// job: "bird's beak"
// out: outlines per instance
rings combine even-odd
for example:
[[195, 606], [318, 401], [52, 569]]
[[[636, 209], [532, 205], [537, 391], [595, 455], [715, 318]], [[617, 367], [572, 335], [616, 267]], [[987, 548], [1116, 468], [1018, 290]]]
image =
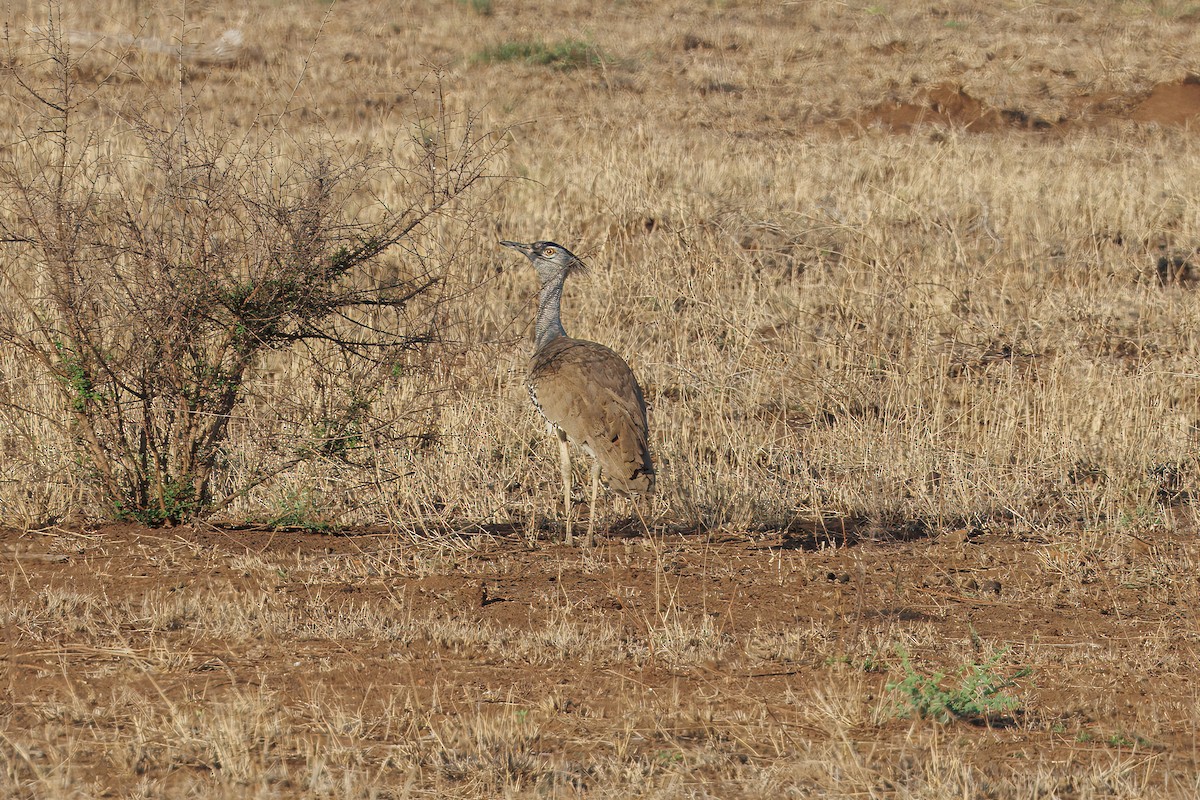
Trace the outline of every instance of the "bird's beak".
[[516, 242], [504, 240], [502, 240], [498, 243], [503, 246], [509, 247], [517, 250], [529, 258], [532, 252], [532, 246], [529, 244], [524, 244]]

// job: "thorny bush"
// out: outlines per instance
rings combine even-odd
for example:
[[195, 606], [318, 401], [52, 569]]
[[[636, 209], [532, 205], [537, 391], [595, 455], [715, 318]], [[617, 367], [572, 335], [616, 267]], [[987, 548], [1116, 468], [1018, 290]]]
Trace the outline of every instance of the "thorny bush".
[[[173, 113], [96, 115], [102, 98], [73, 82], [73, 59], [52, 19], [36, 44], [43, 51], [36, 72], [11, 53], [5, 60], [8, 81], [22, 89], [29, 116], [19, 122], [21, 136], [0, 154], [1, 289], [10, 299], [0, 311], [0, 342], [55, 379], [61, 401], [63, 434], [91, 475], [98, 498], [111, 514], [152, 524], [176, 522], [209, 512], [307, 457], [347, 456], [375, 390], [414, 372], [405, 365], [439, 339], [439, 306], [448, 300], [442, 279], [456, 248], [430, 231], [447, 216], [470, 216], [464, 200], [496, 153], [495, 138], [475, 133], [472, 117], [457, 117], [446, 110], [437, 81], [421, 91], [434, 98], [432, 110], [414, 120], [412, 138], [381, 149], [291, 139], [277, 117], [261, 116], [248, 131], [221, 127], [182, 99]], [[281, 465], [261, 466], [248, 485], [214, 488], [231, 419], [244, 397], [246, 383], [270, 351], [288, 348], [314, 361], [313, 370], [359, 370], [355, 397]], [[88, 119], [116, 119], [104, 131]], [[401, 254], [396, 263], [378, 264], [389, 252]]]

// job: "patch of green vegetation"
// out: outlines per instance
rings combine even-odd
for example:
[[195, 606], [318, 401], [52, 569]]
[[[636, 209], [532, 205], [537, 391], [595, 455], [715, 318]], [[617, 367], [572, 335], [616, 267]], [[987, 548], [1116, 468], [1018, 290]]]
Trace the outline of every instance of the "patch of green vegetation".
[[71, 407], [78, 412], [85, 412], [90, 405], [104, 399], [96, 389], [89, 373], [78, 356], [60, 340], [54, 340], [54, 346], [59, 357], [62, 370], [60, 380], [67, 388], [70, 394]]
[[275, 530], [297, 530], [308, 533], [327, 533], [336, 529], [335, 525], [320, 517], [318, 506], [309, 490], [294, 490], [288, 492], [280, 499], [276, 514], [266, 521], [266, 525]]
[[1164, 518], [1160, 507], [1147, 503], [1140, 503], [1134, 508], [1130, 508], [1120, 511], [1116, 519], [1116, 525], [1119, 530], [1132, 533], [1154, 529], [1159, 527], [1163, 524]]
[[1138, 734], [1121, 731], [1116, 731], [1106, 736], [1082, 728], [1076, 735], [1074, 740], [1078, 743], [1100, 743], [1110, 747], [1146, 750], [1154, 750], [1161, 749], [1162, 745], [1158, 744], [1151, 740]]
[[602, 57], [598, 50], [590, 43], [574, 39], [566, 39], [548, 45], [540, 40], [530, 41], [513, 41], [486, 48], [475, 56], [476, 61], [486, 63], [521, 61], [531, 65], [550, 66], [556, 69], [565, 70], [599, 66], [602, 62]]
[[1157, 749], [1161, 747], [1152, 741], [1138, 734], [1129, 734], [1121, 730], [1110, 735], [1107, 739], [1107, 744], [1112, 747], [1123, 748], [1136, 748], [1146, 750]]
[[114, 502], [114, 514], [118, 520], [135, 521], [150, 527], [158, 527], [167, 524], [174, 524], [186, 521], [196, 516], [201, 510], [203, 506], [198, 497], [193, 481], [189, 479], [181, 480], [167, 479], [162, 484], [160, 496], [141, 502], [133, 500], [127, 503], [120, 501]]
[[458, 4], [469, 7], [474, 12], [482, 16], [491, 16], [494, 10], [491, 0], [458, 0]]
[[1022, 668], [1007, 678], [994, 670], [1007, 650], [1001, 650], [981, 664], [964, 665], [954, 672], [956, 680], [951, 681], [947, 672], [937, 671], [930, 675], [923, 674], [915, 668], [907, 651], [897, 647], [903, 677], [898, 681], [887, 683], [887, 689], [897, 694], [899, 711], [902, 716], [909, 716], [914, 712], [923, 718], [931, 718], [943, 723], [953, 720], [987, 720], [1019, 710], [1022, 704], [1006, 691], [1017, 686], [1017, 680], [1031, 674], [1030, 668]]

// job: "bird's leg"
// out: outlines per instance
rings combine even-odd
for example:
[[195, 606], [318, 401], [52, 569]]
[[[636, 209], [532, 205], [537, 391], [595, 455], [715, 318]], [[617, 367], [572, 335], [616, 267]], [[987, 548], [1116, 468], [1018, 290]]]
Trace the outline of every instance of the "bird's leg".
[[559, 444], [561, 473], [564, 486], [564, 510], [566, 531], [565, 536], [566, 543], [569, 547], [573, 543], [571, 517], [572, 493], [572, 479], [570, 465], [570, 457], [566, 433], [560, 428], [556, 430]]
[[597, 502], [599, 486], [599, 480], [601, 468], [598, 461], [593, 460], [591, 472], [592, 485], [591, 488], [591, 497], [589, 509], [589, 520], [586, 544], [589, 548], [594, 547], [594, 537], [593, 532], [597, 509]]

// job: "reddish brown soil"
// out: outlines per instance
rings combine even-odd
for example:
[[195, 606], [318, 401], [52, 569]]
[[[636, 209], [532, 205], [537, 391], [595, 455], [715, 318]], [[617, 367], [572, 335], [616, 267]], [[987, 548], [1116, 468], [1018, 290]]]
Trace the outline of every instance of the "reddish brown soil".
[[1154, 123], [1165, 125], [1182, 125], [1190, 122], [1200, 115], [1200, 77], [1192, 75], [1181, 81], [1157, 85], [1146, 98], [1136, 105], [1130, 115], [1130, 119], [1137, 122]]
[[961, 86], [950, 80], [922, 89], [913, 102], [887, 101], [870, 108], [842, 127], [847, 130], [876, 126], [897, 133], [907, 132], [921, 125], [958, 128], [974, 134], [1009, 130], [1064, 131], [1115, 124], [1123, 121], [1168, 126], [1188, 126], [1200, 115], [1200, 76], [1190, 75], [1178, 81], [1156, 85], [1148, 93], [1083, 95], [1073, 99], [1071, 113], [1055, 119], [1044, 119], [1018, 108], [994, 108], [967, 93]]
[[[852, 666], [831, 664], [828, 650], [788, 660], [747, 661], [744, 654], [680, 665], [652, 657], [644, 663], [569, 664], [417, 638], [400, 664], [394, 641], [314, 639], [236, 643], [199, 636], [187, 622], [152, 634], [180, 657], [173, 669], [119, 668], [122, 650], [66, 631], [52, 641], [34, 639], [20, 626], [7, 626], [4, 647], [9, 683], [2, 707], [13, 731], [43, 724], [44, 703], [85, 690], [103, 697], [123, 681], [171, 699], [205, 696], [223, 686], [254, 685], [265, 678], [289, 697], [345, 697], [356, 703], [379, 703], [403, 690], [452, 713], [477, 708], [480, 698], [500, 696], [525, 708], [552, 694], [561, 698], [558, 725], [538, 744], [544, 751], [582, 759], [628, 711], [631, 696], [675, 692], [682, 698], [719, 697], [718, 706], [765, 708], [798, 744], [827, 736], [783, 697], [807, 697], [854, 671], [877, 694], [897, 674], [895, 653], [878, 653], [886, 668], [860, 670], [862, 635], [878, 632], [882, 640], [915, 635], [914, 654], [928, 664], [961, 665], [963, 643], [976, 640], [1012, 648], [1004, 663], [1032, 667], [1026, 710], [1007, 725], [980, 727], [956, 723], [952, 730], [982, 773], [1004, 780], [1038, 764], [1061, 763], [1086, 772], [1132, 747], [1150, 758], [1149, 782], [1185, 780], [1200, 767], [1196, 739], [1194, 671], [1177, 666], [1197, 663], [1198, 581], [1142, 574], [1139, 559], [1193, 562], [1200, 548], [1190, 530], [1143, 532], [1116, 547], [1108, 560], [1075, 546], [970, 529], [893, 542], [813, 533], [667, 537], [657, 552], [638, 538], [606, 540], [595, 555], [544, 542], [532, 549], [517, 536], [476, 536], [465, 550], [437, 550], [379, 533], [332, 535], [188, 528], [150, 530], [118, 525], [71, 533], [0, 533], [10, 606], [51, 586], [104, 598], [114, 608], [140, 609], [152, 596], [225, 587], [278, 604], [319, 597], [332, 614], [342, 607], [372, 607], [398, 615], [438, 615], [517, 632], [540, 630], [565, 609], [588, 624], [615, 626], [636, 639], [666, 617], [696, 620], [706, 615], [736, 642], [734, 654], [758, 632], [829, 626]], [[910, 721], [898, 719], [861, 734], [878, 760], [912, 745]], [[150, 633], [114, 612], [113, 624], [132, 651], [148, 644]], [[298, 557], [335, 568], [327, 579], [294, 575]], [[230, 561], [249, 553], [279, 567], [250, 572]], [[753, 741], [724, 744], [749, 758], [770, 748]], [[105, 759], [77, 745], [76, 763], [100, 769]], [[429, 552], [425, 568], [395, 566], [422, 552]], [[320, 659], [335, 659], [336, 671], [313, 670]], [[1075, 568], [1048, 570], [1065, 557]], [[650, 735], [645, 747], [664, 747]]]

